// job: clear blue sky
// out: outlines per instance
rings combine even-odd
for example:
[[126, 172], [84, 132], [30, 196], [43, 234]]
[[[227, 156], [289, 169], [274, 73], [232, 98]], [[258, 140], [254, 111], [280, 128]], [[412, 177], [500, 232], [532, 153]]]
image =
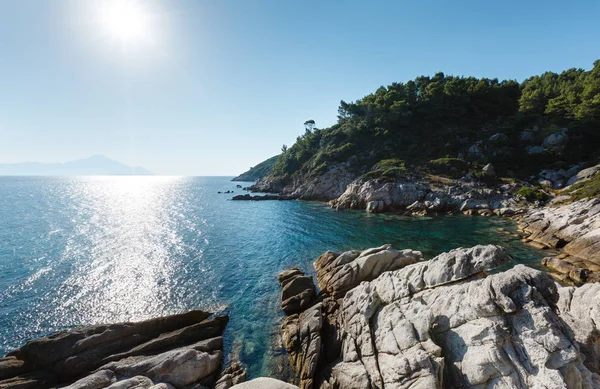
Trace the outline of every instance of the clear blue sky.
[[600, 1], [390, 1], [184, 0], [141, 0], [138, 9], [143, 9], [145, 29], [123, 47], [119, 32], [98, 23], [95, 8], [103, 0], [1, 0], [0, 5], [0, 162], [62, 162], [100, 153], [128, 164], [141, 165], [158, 174], [204, 175], [234, 175], [279, 152], [282, 144], [290, 144], [304, 131], [302, 123], [312, 117], [320, 128], [334, 124], [340, 99], [352, 101], [374, 91], [378, 86], [443, 71], [447, 74], [522, 80], [530, 75], [576, 67], [590, 69], [594, 60], [600, 58]]

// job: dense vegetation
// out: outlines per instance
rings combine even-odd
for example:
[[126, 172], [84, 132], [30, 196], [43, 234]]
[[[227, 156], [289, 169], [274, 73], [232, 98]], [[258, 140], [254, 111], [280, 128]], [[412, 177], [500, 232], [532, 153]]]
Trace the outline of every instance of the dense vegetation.
[[278, 156], [274, 156], [262, 162], [255, 166], [250, 168], [249, 170], [231, 180], [233, 181], [255, 181], [261, 179], [272, 172], [273, 168]]
[[[324, 173], [333, 163], [345, 162], [358, 173], [392, 178], [408, 167], [430, 167], [435, 173], [450, 169], [449, 173], [458, 175], [491, 162], [499, 175], [522, 177], [539, 172], [540, 167], [563, 168], [576, 162], [596, 160], [600, 155], [600, 59], [591, 70], [570, 69], [559, 74], [549, 72], [529, 78], [521, 83], [512, 80], [502, 81], [495, 79], [449, 76], [439, 72], [432, 77], [422, 76], [405, 83], [394, 83], [353, 102], [341, 101], [338, 111], [338, 123], [329, 128], [317, 129], [313, 120], [307, 120], [305, 132], [292, 146], [283, 148], [273, 167], [273, 174], [283, 180]], [[550, 134], [563, 133], [563, 128], [568, 128], [568, 142], [560, 145], [541, 145]], [[534, 153], [530, 147], [538, 147]]]

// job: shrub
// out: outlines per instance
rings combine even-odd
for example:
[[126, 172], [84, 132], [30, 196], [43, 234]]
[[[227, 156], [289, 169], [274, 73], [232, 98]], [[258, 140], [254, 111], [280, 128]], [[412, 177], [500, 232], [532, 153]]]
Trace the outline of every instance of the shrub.
[[432, 172], [436, 174], [440, 174], [445, 175], [452, 177], [460, 177], [464, 175], [468, 170], [468, 166], [467, 162], [462, 159], [456, 158], [441, 158], [429, 161], [428, 165], [428, 169]]
[[397, 179], [401, 177], [406, 172], [406, 168], [404, 160], [394, 159], [386, 159], [380, 161], [373, 166], [371, 170], [362, 177], [369, 179], [382, 179], [392, 181]]
[[529, 201], [532, 202], [537, 200], [542, 202], [547, 201], [549, 197], [547, 193], [546, 193], [541, 190], [529, 187], [522, 187], [517, 191], [517, 195], [523, 197]]

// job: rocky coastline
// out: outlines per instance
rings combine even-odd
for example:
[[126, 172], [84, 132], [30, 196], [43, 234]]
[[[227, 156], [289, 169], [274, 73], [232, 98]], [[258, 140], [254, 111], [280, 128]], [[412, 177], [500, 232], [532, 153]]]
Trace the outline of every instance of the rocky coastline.
[[326, 251], [314, 261], [316, 283], [299, 268], [286, 269], [278, 275], [281, 292], [281, 308], [285, 315], [281, 328], [281, 341], [296, 374], [293, 385], [267, 376], [247, 381], [244, 367], [234, 360], [224, 368], [223, 336], [228, 320], [225, 314], [195, 311], [138, 322], [81, 327], [34, 340], [0, 359], [0, 389], [57, 389], [204, 389], [256, 389], [463, 388], [567, 388], [590, 389], [600, 387], [600, 282], [590, 282], [578, 287], [561, 285], [546, 273], [515, 263], [513, 259], [502, 247], [493, 245], [459, 248], [426, 260], [421, 252], [409, 249], [397, 250], [389, 245], [341, 253]]
[[[491, 245], [456, 249], [425, 261], [419, 251], [395, 250], [387, 245], [377, 248], [342, 253], [326, 252], [314, 262], [320, 292], [309, 307], [289, 312], [281, 328], [292, 364], [297, 371], [300, 388], [340, 389], [387, 388], [600, 388], [599, 316], [600, 282], [577, 287], [562, 287], [545, 273], [519, 264], [504, 272], [489, 274], [490, 270], [509, 265], [513, 259], [500, 247]], [[296, 289], [299, 295], [313, 288], [304, 284]], [[282, 307], [290, 298], [289, 287], [282, 297]], [[297, 269], [292, 269], [293, 277], [306, 277]], [[290, 271], [281, 274], [290, 282]]]
[[492, 165], [485, 166], [481, 174], [489, 180], [495, 180], [495, 185], [489, 185], [469, 174], [459, 179], [414, 173], [395, 180], [369, 179], [351, 174], [346, 163], [340, 163], [330, 168], [324, 175], [305, 180], [297, 180], [287, 184], [274, 176], [266, 176], [248, 189], [257, 192], [279, 193], [273, 199], [293, 199], [327, 201], [331, 207], [339, 211], [348, 210], [364, 210], [370, 213], [396, 212], [406, 215], [420, 216], [436, 214], [456, 214], [510, 217], [517, 221], [524, 242], [529, 243], [541, 249], [547, 248], [562, 251], [560, 255], [543, 258], [542, 263], [563, 282], [577, 284], [600, 281], [600, 201], [597, 197], [573, 201], [568, 193], [574, 184], [586, 182], [600, 176], [600, 164], [584, 169], [578, 165], [568, 170], [542, 170], [536, 179], [547, 186], [545, 190], [534, 189], [551, 201], [528, 201], [518, 189], [531, 187], [530, 183], [514, 180], [499, 180], [494, 177], [494, 169]]

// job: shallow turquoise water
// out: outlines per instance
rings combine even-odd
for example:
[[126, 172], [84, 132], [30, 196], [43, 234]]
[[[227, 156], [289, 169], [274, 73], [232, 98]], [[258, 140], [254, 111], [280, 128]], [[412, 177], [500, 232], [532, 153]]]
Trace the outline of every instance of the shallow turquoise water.
[[280, 316], [276, 273], [291, 266], [298, 266], [313, 274], [312, 261], [323, 251], [373, 247], [389, 242], [396, 248], [410, 248], [423, 251], [427, 258], [457, 247], [488, 243], [503, 244], [518, 262], [537, 265], [542, 254], [497, 229], [515, 230], [512, 222], [503, 218], [462, 217], [413, 218], [390, 215], [371, 215], [361, 211], [337, 212], [323, 204], [295, 201], [233, 202], [230, 195], [216, 192], [230, 190], [241, 193], [227, 177], [199, 177], [195, 178], [151, 177], [27, 178], [0, 177], [0, 355], [20, 346], [30, 339], [82, 324], [136, 320], [193, 309], [225, 310], [231, 317], [226, 336], [226, 351], [239, 357], [248, 366], [250, 377], [268, 373], [268, 351]]

